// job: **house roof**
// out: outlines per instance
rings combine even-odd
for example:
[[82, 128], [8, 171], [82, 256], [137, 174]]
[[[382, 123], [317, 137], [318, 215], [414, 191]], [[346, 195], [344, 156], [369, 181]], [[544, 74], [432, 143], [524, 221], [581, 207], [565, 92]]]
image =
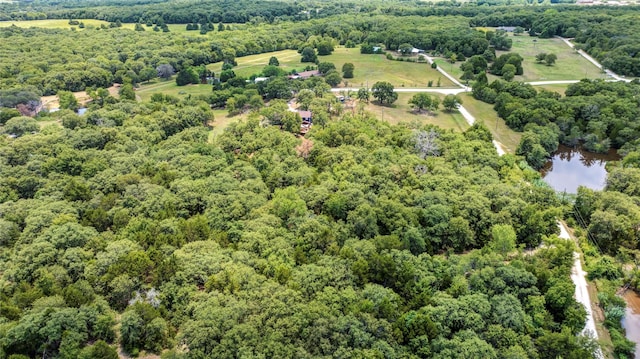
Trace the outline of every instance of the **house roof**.
[[311, 118], [312, 116], [312, 115], [311, 111], [299, 111], [299, 116], [300, 114], [301, 118]]
[[315, 76], [320, 76], [320, 72], [317, 70], [312, 70], [308, 71], [305, 71], [297, 73], [299, 74], [294, 75], [290, 75], [289, 78], [295, 79], [299, 78], [306, 79]]

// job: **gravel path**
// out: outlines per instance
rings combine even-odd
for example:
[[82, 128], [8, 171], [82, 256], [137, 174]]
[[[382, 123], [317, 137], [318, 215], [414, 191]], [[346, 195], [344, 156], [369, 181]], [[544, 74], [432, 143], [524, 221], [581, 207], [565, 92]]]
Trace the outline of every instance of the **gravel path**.
[[[591, 305], [586, 278], [587, 273], [582, 269], [579, 253], [574, 252], [574, 264], [572, 268], [571, 278], [576, 287], [575, 292], [575, 299], [585, 307], [587, 314], [587, 318], [585, 326], [581, 334], [598, 340], [598, 335], [596, 329], [595, 322]], [[559, 238], [570, 240], [572, 240], [565, 226], [561, 222], [557, 222], [560, 229], [560, 233]], [[595, 353], [596, 358], [600, 359], [604, 359], [604, 356], [599, 346]]]

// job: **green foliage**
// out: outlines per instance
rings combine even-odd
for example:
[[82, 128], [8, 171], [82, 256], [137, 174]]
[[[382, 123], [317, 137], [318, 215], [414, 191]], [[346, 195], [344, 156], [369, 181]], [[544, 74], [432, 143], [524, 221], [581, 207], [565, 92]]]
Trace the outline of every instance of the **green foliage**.
[[166, 345], [168, 333], [168, 329], [166, 321], [160, 317], [159, 312], [147, 303], [137, 303], [122, 314], [120, 333], [122, 346], [127, 352], [132, 353], [141, 350], [147, 350], [158, 352]]
[[342, 77], [345, 78], [352, 78], [354, 77], [354, 73], [355, 67], [352, 63], [344, 63], [342, 67]]
[[0, 125], [4, 125], [10, 119], [15, 117], [19, 117], [21, 114], [18, 110], [10, 108], [0, 108]]
[[335, 87], [340, 84], [342, 80], [342, 76], [335, 70], [331, 70], [326, 74], [325, 79], [326, 83], [333, 87]]
[[105, 341], [99, 340], [94, 344], [85, 348], [79, 353], [78, 358], [81, 359], [118, 359], [118, 354], [116, 349], [108, 345]]
[[328, 62], [322, 62], [318, 64], [318, 70], [321, 74], [326, 75], [329, 71], [334, 70], [336, 70], [335, 64]]
[[179, 86], [184, 86], [190, 84], [195, 84], [199, 83], [199, 77], [195, 70], [191, 67], [187, 67], [178, 72], [176, 79], [176, 84]]
[[453, 95], [449, 94], [451, 95], [446, 95], [442, 102], [443, 107], [448, 111], [451, 111], [456, 108], [460, 105], [462, 104], [462, 99], [457, 95]]
[[[574, 335], [584, 323], [584, 312], [575, 302], [569, 274], [574, 248], [559, 241], [525, 256], [511, 250], [519, 244], [533, 248], [557, 230], [558, 198], [547, 188], [529, 185], [536, 172], [516, 165], [513, 157], [496, 155], [490, 132], [478, 123], [462, 134], [429, 126], [392, 126], [365, 113], [341, 112], [341, 105], [327, 92], [335, 74], [328, 68], [327, 77], [291, 82], [272, 67], [265, 68], [275, 78], [253, 85], [232, 73], [235, 57], [288, 48], [323, 52], [326, 44], [380, 44], [395, 52], [404, 43], [465, 59], [472, 74], [482, 74], [490, 39], [468, 26], [470, 18], [455, 16], [460, 11], [487, 15], [484, 9], [369, 5], [354, 24], [351, 5], [342, 3], [306, 13], [304, 4], [221, 2], [238, 14], [206, 1], [194, 12], [163, 5], [142, 20], [159, 28], [182, 18], [213, 31], [212, 23], [219, 23], [215, 37], [117, 29], [117, 21], [150, 9], [149, 3], [101, 12], [115, 28], [79, 32], [9, 28], [0, 31], [9, 40], [0, 43], [7, 60], [0, 77], [2, 106], [36, 105], [41, 95], [91, 86], [92, 108], [83, 118], [60, 112], [63, 129], [51, 127], [33, 137], [38, 125], [33, 119], [7, 115], [5, 127], [22, 128], [22, 137], [0, 141], [0, 268], [0, 351], [3, 356], [103, 358], [116, 357], [118, 345], [130, 354], [165, 351], [163, 357], [225, 358], [230, 357], [456, 357], [588, 357], [592, 346]], [[481, 94], [492, 97], [501, 116], [536, 138], [525, 145], [550, 153], [568, 130], [558, 115], [563, 108], [597, 137], [592, 144], [598, 145], [611, 128], [598, 124], [603, 114], [630, 119], [635, 112], [626, 100], [604, 111], [609, 100], [587, 101], [604, 88], [626, 99], [633, 91], [623, 85], [582, 83], [569, 88], [570, 97], [581, 97], [568, 109], [554, 96], [517, 83], [482, 81]], [[630, 229], [639, 219], [635, 204], [634, 171], [616, 174], [604, 195], [582, 191], [575, 202], [587, 215], [591, 230], [614, 251], [619, 244], [635, 243]], [[104, 92], [115, 79], [128, 79], [120, 99], [134, 99], [133, 82], [173, 76], [173, 69], [197, 68], [197, 82], [208, 76], [205, 64], [225, 62], [221, 83], [205, 98], [154, 95], [151, 102], [119, 101]], [[206, 126], [214, 120], [210, 104], [238, 111], [256, 110], [211, 136]], [[286, 105], [294, 92], [301, 107], [313, 111], [314, 126], [304, 139], [297, 138], [301, 118]], [[389, 105], [397, 96], [389, 84], [376, 83], [371, 90], [376, 100]], [[414, 101], [416, 106], [438, 108], [436, 98], [425, 94]], [[619, 319], [621, 303], [609, 298], [608, 319]], [[59, 44], [63, 35], [69, 50], [53, 52], [49, 44]], [[444, 9], [453, 13], [446, 19], [427, 16]], [[611, 263], [601, 262], [601, 276], [611, 275]], [[367, 102], [371, 92], [361, 88], [357, 98]], [[635, 136], [618, 127], [616, 139]], [[628, 349], [628, 343], [619, 343], [619, 354]], [[234, 24], [251, 22], [250, 30]], [[4, 85], [24, 83], [18, 90]]]
[[394, 87], [390, 83], [382, 81], [384, 82], [377, 82], [372, 86], [371, 90], [373, 97], [377, 99], [379, 103], [384, 104], [390, 104], [396, 101], [398, 96], [394, 91]]
[[425, 110], [434, 111], [438, 109], [440, 103], [438, 98], [434, 96], [430, 95], [426, 93], [418, 93], [413, 96], [409, 101], [410, 105], [419, 111]]
[[504, 257], [516, 249], [516, 234], [512, 226], [508, 225], [496, 225], [492, 227], [492, 239], [490, 243], [491, 248], [496, 252], [502, 254]]
[[73, 93], [72, 93], [68, 91], [59, 91], [57, 94], [59, 101], [60, 110], [61, 109], [68, 109], [72, 111], [77, 111], [79, 105], [77, 100]]
[[129, 81], [127, 81], [120, 87], [119, 92], [120, 99], [125, 100], [129, 100], [134, 101], [136, 100], [136, 96], [133, 87], [132, 83]]
[[310, 62], [315, 63], [317, 60], [317, 56], [315, 50], [311, 47], [306, 47], [302, 50], [301, 55], [301, 62]]
[[[523, 75], [523, 69], [522, 64], [523, 58], [519, 54], [515, 53], [507, 53], [499, 56], [491, 65], [490, 70], [493, 74], [498, 75], [504, 75], [504, 67], [507, 65], [512, 65], [515, 69], [514, 75]], [[513, 68], [507, 67], [507, 70]]]
[[370, 98], [370, 93], [369, 89], [365, 88], [360, 88], [358, 91], [357, 96], [358, 100], [368, 102]]
[[4, 124], [3, 128], [3, 132], [7, 134], [11, 134], [19, 137], [29, 133], [38, 131], [39, 127], [36, 121], [29, 117], [22, 116], [18, 117], [14, 117], [10, 119]]
[[[324, 56], [329, 55], [333, 52], [334, 48], [332, 43], [331, 40], [324, 40], [317, 44], [317, 52], [319, 56]], [[304, 49], [303, 51], [303, 58], [304, 56]]]
[[551, 65], [555, 64], [555, 63], [557, 59], [557, 55], [553, 54], [554, 53], [550, 53], [545, 55], [544, 61], [547, 66], [551, 66]]

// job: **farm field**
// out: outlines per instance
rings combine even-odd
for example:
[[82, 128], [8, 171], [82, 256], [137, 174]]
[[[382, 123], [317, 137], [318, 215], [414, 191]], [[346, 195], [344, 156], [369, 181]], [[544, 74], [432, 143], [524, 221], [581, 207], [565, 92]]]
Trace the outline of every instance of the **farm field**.
[[[445, 111], [442, 107], [434, 115], [430, 114], [418, 114], [414, 112], [408, 102], [414, 93], [398, 93], [398, 99], [390, 106], [382, 106], [371, 102], [365, 106], [366, 111], [370, 112], [376, 117], [392, 124], [404, 123], [416, 123], [420, 125], [429, 124], [436, 125], [444, 129], [452, 129], [460, 132], [466, 130], [469, 126], [465, 119], [458, 111], [450, 112]], [[439, 97], [441, 102], [445, 95], [435, 94]]]

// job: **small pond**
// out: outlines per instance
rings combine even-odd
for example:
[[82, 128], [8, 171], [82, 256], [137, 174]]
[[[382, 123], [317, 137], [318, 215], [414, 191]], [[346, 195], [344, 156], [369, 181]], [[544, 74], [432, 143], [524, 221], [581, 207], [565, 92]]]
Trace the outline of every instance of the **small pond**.
[[561, 145], [553, 156], [551, 160], [547, 162], [541, 171], [544, 181], [557, 191], [571, 193], [577, 193], [578, 186], [584, 186], [596, 190], [600, 190], [604, 188], [607, 174], [605, 166], [608, 161], [614, 161], [620, 159], [615, 150], [611, 150], [606, 154], [598, 154], [585, 151], [580, 148], [573, 148]]
[[626, 337], [630, 340], [636, 343], [635, 358], [640, 358], [640, 295], [631, 290], [627, 290], [623, 296], [627, 304], [625, 315], [621, 323], [626, 332]]

